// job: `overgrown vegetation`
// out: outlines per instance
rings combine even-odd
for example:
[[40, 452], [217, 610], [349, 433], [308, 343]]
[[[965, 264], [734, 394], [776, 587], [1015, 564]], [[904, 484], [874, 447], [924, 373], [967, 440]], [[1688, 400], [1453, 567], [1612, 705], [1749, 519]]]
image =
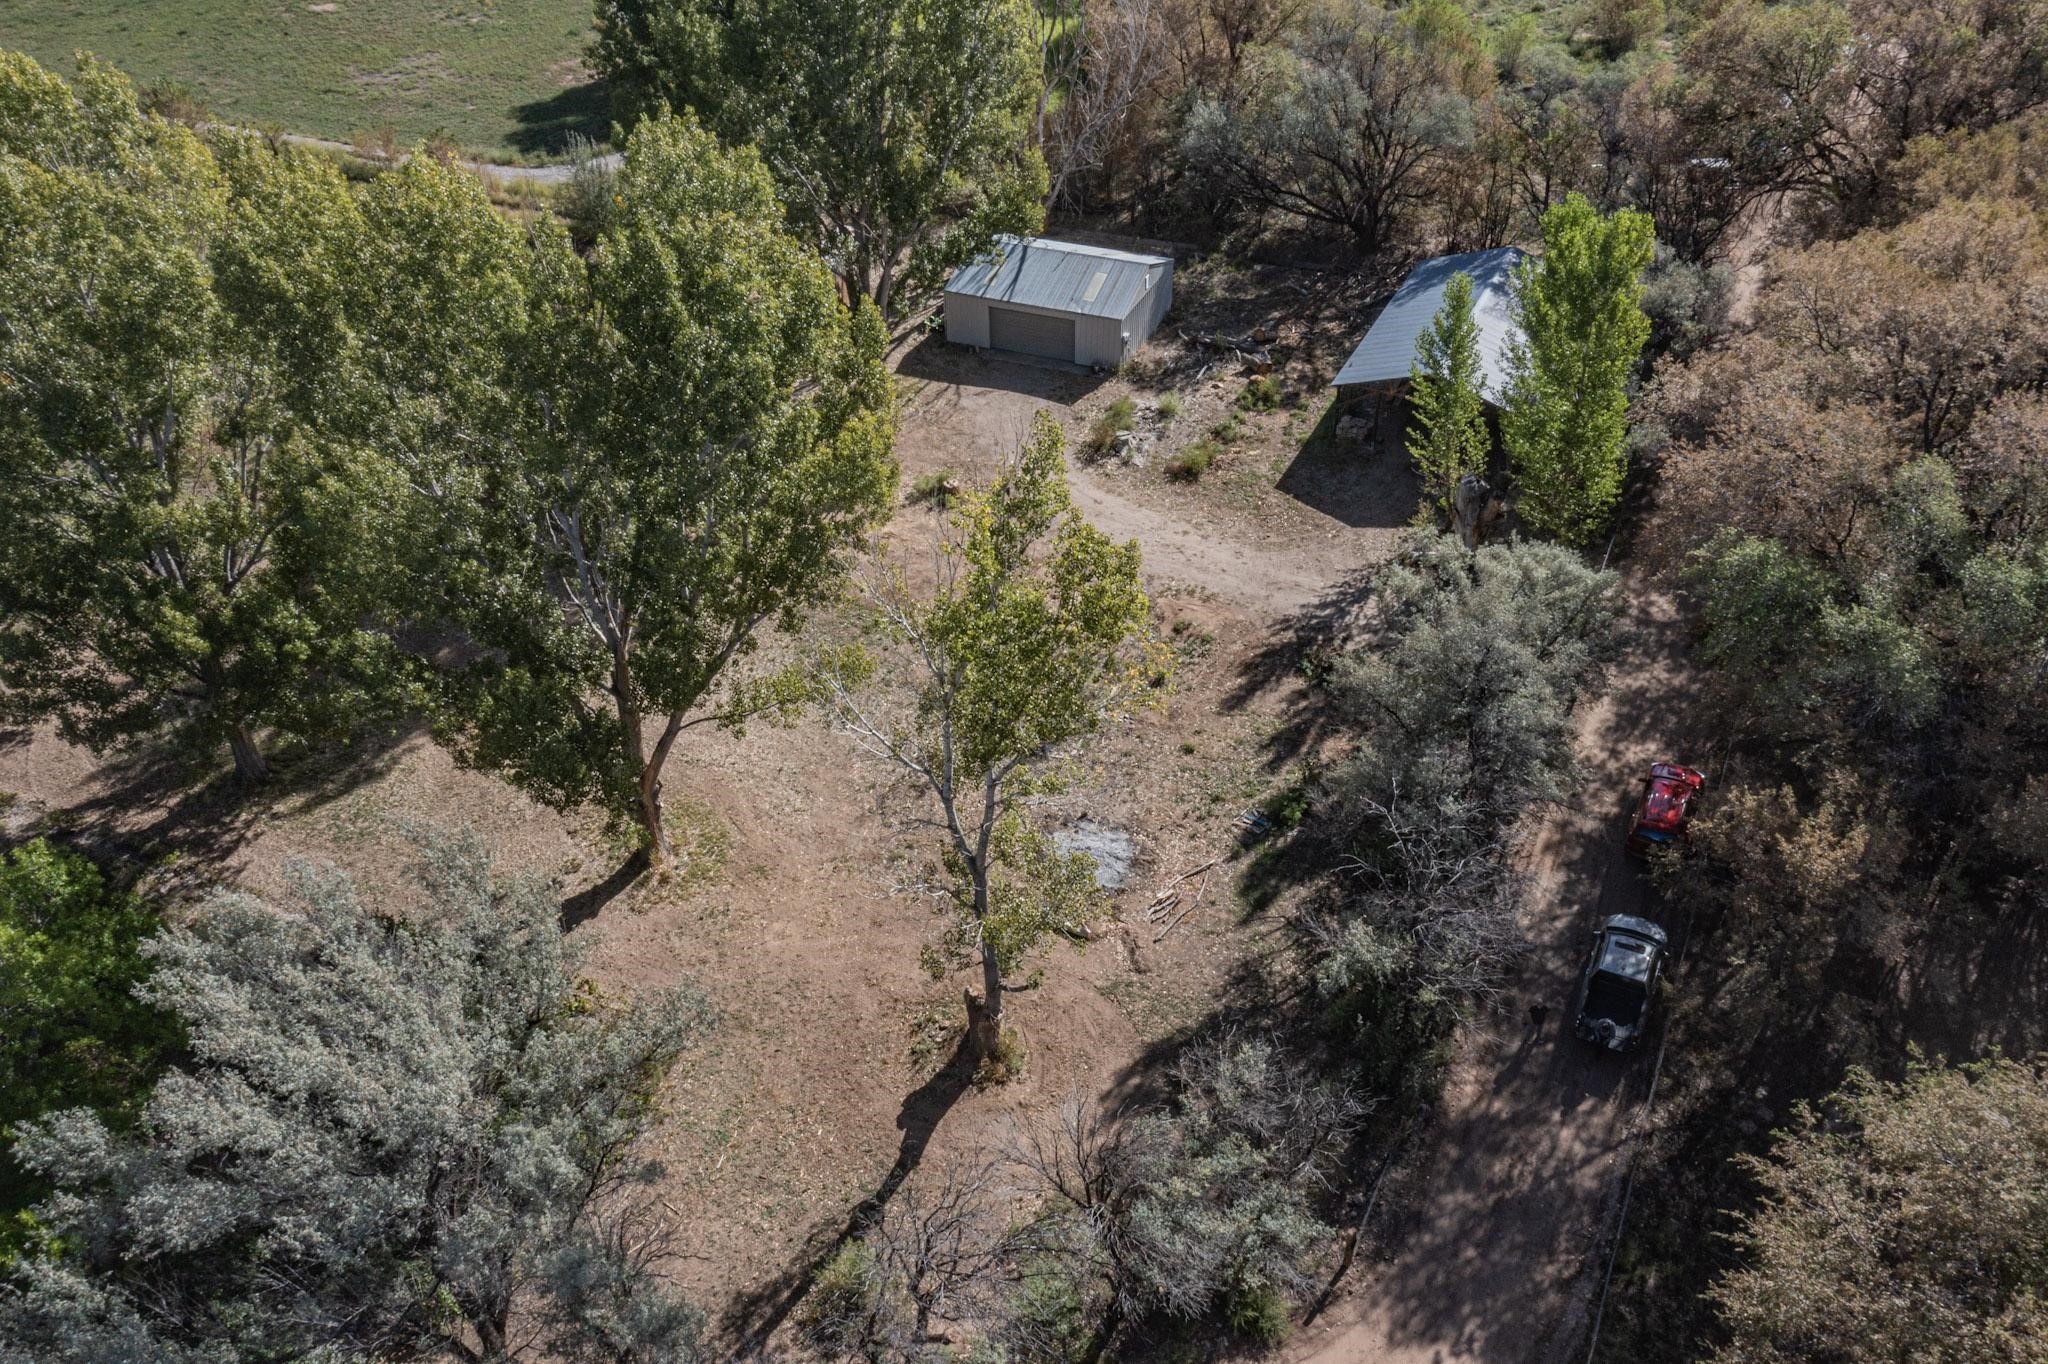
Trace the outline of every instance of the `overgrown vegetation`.
[[157, 926], [156, 916], [134, 895], [109, 886], [92, 861], [38, 838], [0, 857], [0, 1220], [0, 1261], [10, 1260], [35, 1233], [30, 1207], [51, 1192], [50, 1185], [26, 1171], [14, 1155], [21, 1126], [58, 1110], [87, 1109], [114, 1131], [130, 1129], [163, 1063], [179, 1050], [178, 1028], [168, 1016], [134, 994], [151, 972], [142, 945]]
[[300, 869], [289, 911], [225, 891], [149, 944], [154, 967], [141, 998], [174, 1017], [191, 1038], [191, 1057], [158, 1080], [132, 1132], [114, 1131], [92, 1110], [65, 1110], [17, 1130], [17, 1159], [62, 1193], [36, 1209], [50, 1252], [28, 1262], [0, 1307], [0, 1339], [22, 1358], [87, 1362], [125, 1353], [157, 1359], [258, 1358], [322, 1350], [347, 1357], [444, 1354], [476, 1340], [487, 1358], [693, 1359], [701, 1318], [657, 1278], [673, 1236], [631, 1192], [654, 1172], [630, 1151], [668, 1066], [709, 1024], [703, 1000], [685, 989], [630, 1005], [589, 990], [557, 925], [558, 905], [541, 884], [500, 880], [473, 844], [428, 841], [420, 878], [428, 909], [401, 923], [364, 905], [341, 873]]
[[[1327, 1267], [1348, 1179], [1392, 1154], [1470, 1017], [1515, 969], [1528, 811], [1573, 793], [1572, 714], [1613, 653], [1622, 580], [1581, 557], [1611, 535], [1631, 592], [1675, 592], [1695, 647], [1642, 741], [1713, 735], [1713, 791], [1688, 855], [1657, 866], [1692, 930], [1600, 1349], [1616, 1359], [2025, 1361], [2039, 1354], [2043, 996], [2048, 405], [2048, 10], [2035, 0], [1594, 5], [1483, 16], [1442, 0], [919, 0], [609, 1], [592, 58], [623, 95], [624, 164], [581, 142], [555, 208], [510, 219], [451, 158], [469, 134], [363, 126], [346, 164], [205, 122], [252, 116], [179, 53], [209, 42], [249, 91], [292, 69], [161, 5], [129, 31], [168, 63], [143, 99], [92, 62], [68, 85], [15, 53], [0, 63], [0, 711], [113, 756], [155, 746], [256, 781], [411, 724], [554, 807], [593, 806], [673, 863], [665, 759], [689, 726], [788, 717], [820, 702], [930, 795], [946, 927], [927, 959], [941, 977], [967, 969], [968, 1052], [988, 1083], [1028, 1065], [1003, 1003], [1055, 935], [1080, 936], [1103, 902], [1086, 859], [1057, 853], [1042, 814], [1090, 740], [1168, 684], [1137, 557], [1079, 517], [1050, 417], [988, 489], [933, 472], [909, 488], [943, 523], [934, 583], [878, 560], [867, 651], [800, 637], [898, 495], [885, 329], [954, 265], [1058, 208], [1119, 229], [1394, 273], [1414, 256], [1541, 239], [1521, 277], [1501, 436], [1522, 539], [1481, 547], [1420, 535], [1372, 577], [1357, 643], [1306, 624], [1294, 676], [1329, 737], [1263, 805], [1273, 824], [1241, 888], [1292, 942], [1232, 982], [1258, 1026], [1191, 1029], [1122, 1112], [1078, 1106], [1007, 1151], [895, 1175], [820, 1270], [796, 1319], [822, 1350], [924, 1364], [946, 1338], [991, 1359], [1075, 1360], [1148, 1346], [1272, 1345]], [[331, 873], [303, 872], [285, 910], [228, 894], [163, 910], [48, 842], [0, 863], [0, 1063], [13, 1278], [0, 1303], [0, 1354], [38, 1359], [695, 1358], [699, 1319], [658, 1282], [669, 1236], [627, 1204], [662, 1073], [707, 1020], [692, 996], [630, 1007], [579, 980], [553, 897], [445, 844], [402, 921]], [[1415, 359], [1412, 452], [1433, 505], [1490, 461], [1469, 288], [1455, 287]], [[1164, 467], [1195, 482], [1303, 386], [1282, 355]], [[407, 49], [347, 77], [404, 104], [463, 85]], [[529, 129], [590, 126], [589, 86], [518, 112]], [[0, 41], [44, 41], [66, 16], [33, 0], [0, 18]], [[1106, 456], [1139, 410], [1117, 395], [1079, 444]], [[291, 40], [357, 24], [348, 6], [293, 9]], [[493, 36], [527, 31], [490, 8], [436, 15]], [[799, 637], [771, 668], [752, 662], [776, 631]], [[954, 1038], [924, 1016], [920, 1066]], [[1202, 397], [1161, 396], [1162, 425]]]

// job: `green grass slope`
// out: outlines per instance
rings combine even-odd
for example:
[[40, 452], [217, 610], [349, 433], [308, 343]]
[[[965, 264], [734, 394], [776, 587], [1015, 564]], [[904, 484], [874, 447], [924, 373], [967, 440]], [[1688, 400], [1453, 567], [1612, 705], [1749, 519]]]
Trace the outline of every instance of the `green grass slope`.
[[473, 152], [503, 159], [541, 159], [558, 149], [571, 131], [602, 137], [609, 125], [608, 97], [579, 64], [590, 30], [591, 0], [0, 0], [0, 46], [21, 50], [68, 76], [74, 51], [86, 50], [124, 69], [140, 86], [168, 80], [185, 84], [218, 118], [344, 140], [387, 127], [404, 145], [440, 132]]

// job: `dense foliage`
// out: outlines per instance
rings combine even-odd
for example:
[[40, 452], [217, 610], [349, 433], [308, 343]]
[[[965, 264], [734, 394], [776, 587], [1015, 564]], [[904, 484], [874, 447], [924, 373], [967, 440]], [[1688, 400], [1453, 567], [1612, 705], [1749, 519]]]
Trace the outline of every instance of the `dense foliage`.
[[59, 1191], [37, 1208], [48, 1252], [22, 1263], [0, 1302], [0, 1358], [25, 1361], [475, 1358], [670, 1361], [694, 1358], [698, 1316], [660, 1283], [660, 1249], [631, 1190], [654, 1172], [631, 1151], [671, 1063], [707, 1026], [705, 1004], [687, 988], [633, 1004], [601, 996], [580, 980], [545, 886], [500, 878], [473, 844], [429, 843], [418, 883], [425, 906], [401, 920], [371, 910], [341, 873], [300, 867], [286, 906], [224, 892], [152, 941], [143, 1000], [174, 1015], [190, 1036], [191, 1058], [159, 1079], [132, 1133], [116, 1131], [89, 1109], [62, 1111], [19, 1130], [19, 1159]]
[[[893, 395], [882, 357], [886, 339], [873, 307], [843, 308], [819, 259], [783, 229], [767, 173], [753, 152], [728, 153], [692, 122], [662, 117], [643, 122], [629, 140], [607, 225], [586, 257], [551, 223], [534, 230], [526, 243], [446, 171], [422, 178], [409, 237], [507, 269], [497, 333], [482, 340], [499, 367], [476, 377], [475, 420], [501, 439], [481, 444], [459, 438], [416, 445], [400, 429], [374, 433], [413, 486], [431, 549], [425, 580], [443, 588], [442, 606], [487, 653], [448, 681], [442, 728], [464, 759], [499, 772], [558, 808], [588, 802], [633, 822], [657, 867], [670, 860], [661, 775], [686, 728], [787, 712], [810, 694], [793, 672], [742, 674], [764, 628], [793, 629], [839, 582], [846, 556], [890, 505], [895, 485]], [[461, 361], [425, 373], [426, 398], [465, 397], [472, 383]], [[385, 283], [396, 297], [415, 296], [422, 280], [403, 259]]]
[[1517, 955], [1519, 886], [1511, 866], [1524, 815], [1535, 802], [1564, 796], [1572, 767], [1571, 720], [1573, 705], [1615, 647], [1614, 575], [1594, 571], [1571, 552], [1547, 544], [1514, 543], [1467, 550], [1450, 536], [1424, 536], [1382, 573], [1374, 593], [1382, 639], [1340, 661], [1331, 682], [1337, 713], [1360, 740], [1356, 753], [1325, 778], [1315, 830], [1341, 869], [1333, 902], [1308, 917], [1316, 940], [1315, 982], [1339, 1019], [1359, 1072], [1386, 1086], [1427, 1085], [1432, 1049], [1470, 1001], [1494, 989]]
[[1765, 1203], [1747, 1217], [1738, 1236], [1747, 1265], [1718, 1282], [1713, 1293], [1729, 1320], [1733, 1341], [1714, 1356], [1716, 1364], [1773, 1364], [1825, 1360], [1848, 1364], [1906, 1359], [1965, 1359], [1994, 1364], [2038, 1359], [2048, 1332], [2048, 1271], [2040, 1249], [2048, 1240], [2048, 1083], [2038, 1068], [2000, 1059], [1964, 1069], [1916, 1068], [1903, 1083], [1885, 1084], [1859, 1071], [1822, 1111], [1803, 1110], [1765, 1158], [1746, 1161], [1764, 1187]]
[[15, 53], [0, 56], [0, 391], [0, 603], [0, 711], [56, 719], [66, 737], [101, 750], [168, 732], [204, 751], [232, 747], [239, 775], [252, 781], [268, 773], [261, 732], [296, 740], [345, 739], [364, 721], [392, 718], [411, 697], [393, 645], [370, 626], [391, 585], [390, 482], [376, 465], [309, 423], [327, 361], [341, 347], [334, 321], [351, 216], [338, 176], [296, 159], [275, 159], [230, 142], [217, 157], [186, 128], [141, 115], [124, 80], [89, 63], [70, 87]]
[[1542, 216], [1543, 254], [1519, 267], [1514, 288], [1514, 311], [1520, 334], [1509, 344], [1509, 378], [1500, 424], [1516, 486], [1518, 514], [1533, 528], [1569, 544], [1585, 544], [1609, 525], [1619, 504], [1627, 462], [1625, 426], [1631, 377], [1652, 328], [1641, 306], [1641, 277], [1653, 254], [1652, 222], [1647, 214], [1623, 209], [1603, 219], [1583, 197], [1574, 193]]
[[[17, 1217], [49, 1189], [28, 1175], [12, 1156], [13, 1137], [22, 1124], [62, 1109], [90, 1109], [111, 1127], [124, 1128], [132, 1121], [167, 1053], [176, 1049], [177, 1031], [167, 1016], [137, 996], [136, 989], [150, 974], [142, 943], [157, 925], [156, 916], [132, 894], [113, 888], [90, 860], [38, 838], [0, 857], [0, 1217]], [[21, 1238], [22, 1225], [0, 1228], [0, 1249], [12, 1249]]]
[[1449, 510], [1461, 479], [1485, 474], [1491, 443], [1485, 412], [1478, 329], [1473, 315], [1472, 278], [1460, 272], [1446, 284], [1443, 305], [1418, 341], [1410, 391], [1415, 423], [1408, 437], [1408, 450], [1424, 482], [1425, 498], [1440, 511]]
[[1024, 0], [849, 0], [824, 6], [804, 0], [606, 0], [598, 6], [593, 60], [636, 117], [665, 106], [692, 110], [731, 145], [758, 145], [791, 214], [853, 295], [866, 295], [891, 316], [934, 284], [944, 270], [981, 252], [998, 232], [1030, 233], [1040, 225], [1046, 182], [1043, 160], [1024, 140], [1039, 91], [1040, 65]]

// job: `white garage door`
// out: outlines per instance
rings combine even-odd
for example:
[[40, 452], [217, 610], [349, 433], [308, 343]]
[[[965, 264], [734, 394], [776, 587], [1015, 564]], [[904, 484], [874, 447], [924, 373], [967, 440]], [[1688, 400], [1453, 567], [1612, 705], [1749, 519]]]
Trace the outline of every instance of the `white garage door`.
[[1073, 362], [1075, 355], [1075, 322], [1071, 317], [1051, 316], [991, 306], [989, 310], [990, 344], [994, 348]]

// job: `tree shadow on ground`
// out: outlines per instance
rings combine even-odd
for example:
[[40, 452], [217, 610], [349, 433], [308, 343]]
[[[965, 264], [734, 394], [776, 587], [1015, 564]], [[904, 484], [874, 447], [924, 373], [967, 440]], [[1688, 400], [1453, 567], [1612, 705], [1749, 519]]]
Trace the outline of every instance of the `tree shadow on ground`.
[[1369, 624], [1368, 609], [1381, 566], [1370, 565], [1354, 571], [1326, 588], [1316, 600], [1275, 624], [1264, 641], [1241, 665], [1237, 681], [1220, 703], [1224, 714], [1238, 713], [1275, 688], [1292, 687], [1294, 692], [1285, 699], [1280, 719], [1264, 738], [1267, 770], [1276, 771], [1333, 736], [1335, 716], [1327, 688], [1321, 684], [1331, 663], [1364, 638]]
[[566, 935], [587, 922], [636, 883], [648, 869], [648, 858], [643, 850], [631, 855], [605, 879], [563, 899], [560, 908], [559, 920], [561, 932]]
[[516, 106], [511, 112], [517, 123], [507, 140], [524, 155], [559, 155], [566, 151], [570, 138], [579, 135], [601, 143], [608, 137], [613, 117], [609, 87], [595, 80], [564, 88], [553, 95]]
[[197, 753], [174, 740], [150, 741], [125, 750], [95, 771], [92, 794], [73, 805], [51, 810], [26, 831], [27, 836], [54, 834], [100, 863], [147, 862], [175, 870], [166, 888], [193, 891], [209, 885], [264, 822], [310, 814], [389, 772], [425, 730], [414, 726], [364, 735], [335, 748], [275, 757], [271, 778], [254, 788], [240, 781], [217, 755]]
[[903, 1101], [895, 1123], [902, 1134], [896, 1159], [873, 1193], [855, 1205], [842, 1225], [819, 1227], [809, 1236], [794, 1262], [763, 1284], [736, 1297], [722, 1315], [722, 1326], [747, 1352], [758, 1355], [807, 1294], [817, 1274], [841, 1244], [870, 1229], [907, 1179], [917, 1170], [940, 1123], [973, 1083], [977, 1062], [964, 1035], [951, 1058]]

